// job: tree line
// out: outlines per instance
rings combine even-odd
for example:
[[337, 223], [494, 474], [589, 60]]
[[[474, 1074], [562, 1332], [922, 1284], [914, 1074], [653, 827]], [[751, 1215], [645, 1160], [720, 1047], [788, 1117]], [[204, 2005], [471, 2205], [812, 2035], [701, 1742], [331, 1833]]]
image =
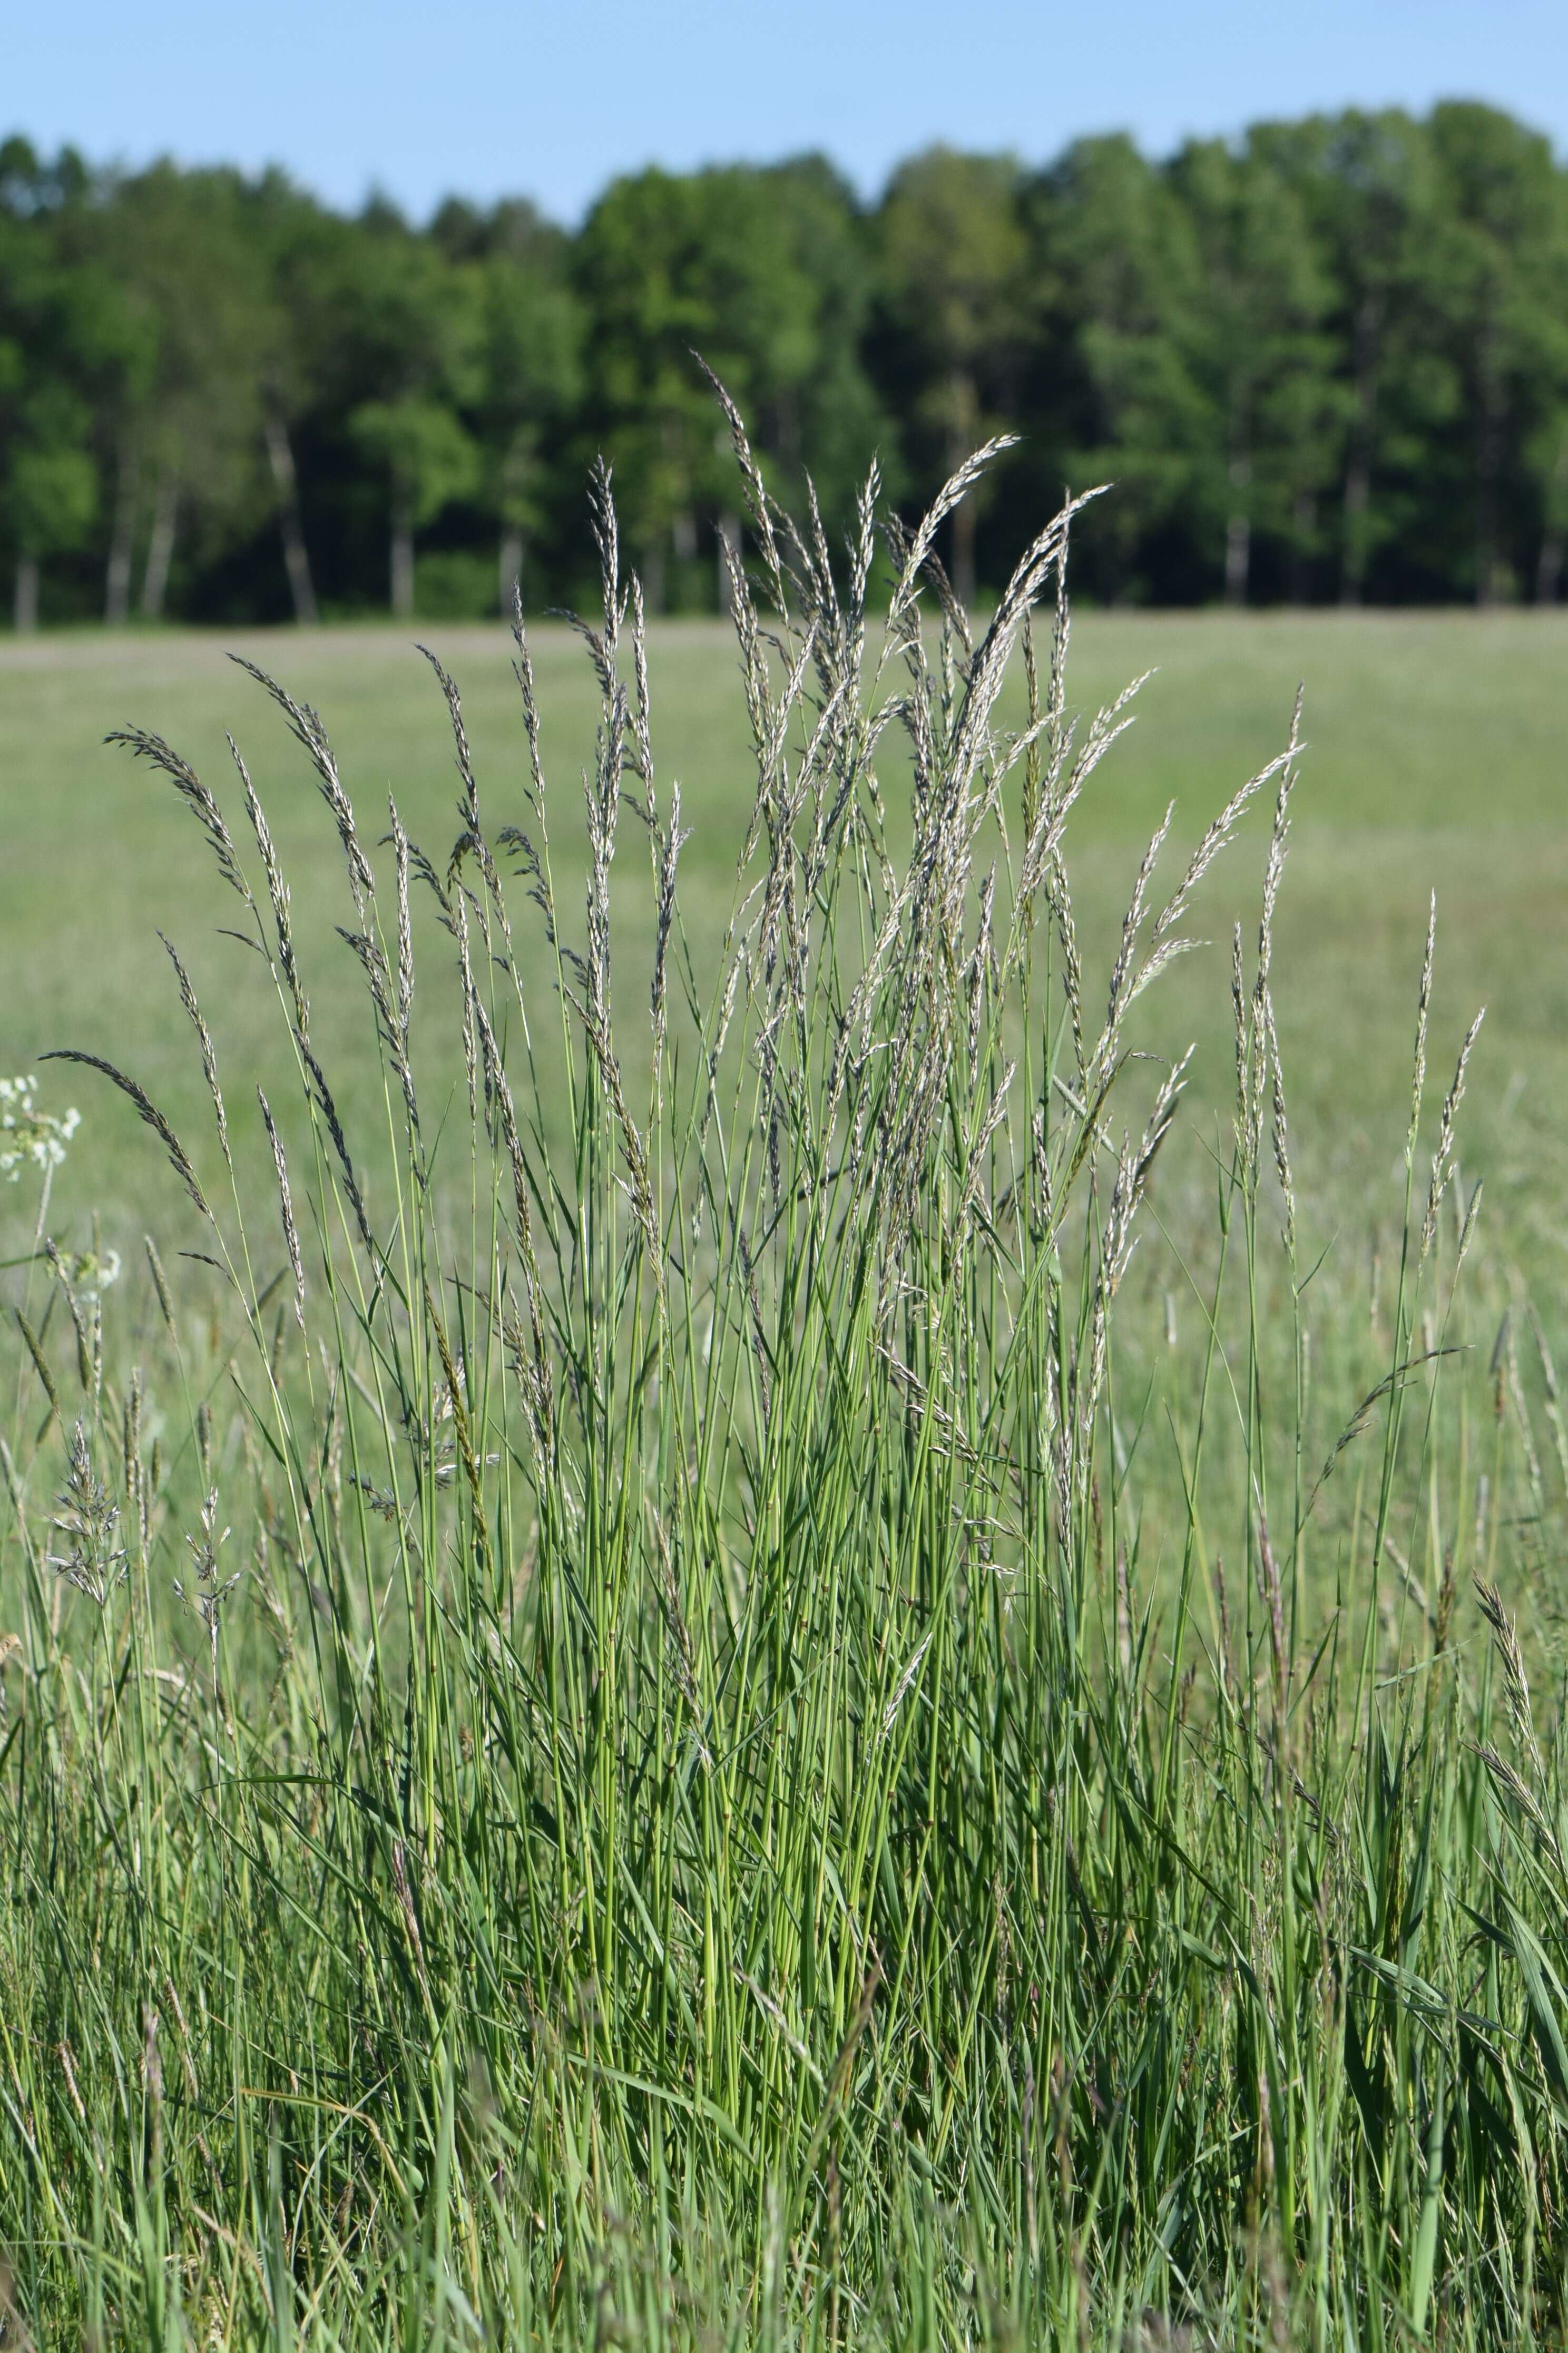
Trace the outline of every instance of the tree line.
[[345, 216], [275, 172], [94, 169], [71, 149], [47, 160], [19, 137], [0, 145], [0, 563], [10, 568], [13, 623], [164, 617], [229, 622], [385, 609], [447, 617], [496, 610], [520, 575], [531, 607], [573, 597], [584, 565], [583, 482], [596, 452], [612, 461], [624, 531], [654, 609], [700, 609], [722, 600], [721, 545], [740, 533], [727, 435], [691, 353], [700, 351], [741, 404], [774, 487], [797, 501], [811, 481], [829, 531], [841, 529], [873, 452], [894, 503], [914, 512], [976, 442], [1003, 430], [1021, 438], [949, 525], [948, 564], [961, 596], [994, 586], [1025, 517], [1097, 479], [1121, 486], [1084, 523], [1077, 585], [1106, 602], [1556, 602], [1568, 527], [1568, 175], [1543, 138], [1494, 109], [1453, 101], [1427, 115], [1358, 111], [1258, 126], [1152, 162], [1123, 135], [1079, 140], [1046, 168], [938, 147], [909, 159], [868, 206], [824, 157], [617, 178], [571, 232], [519, 198], [483, 207], [452, 197], [421, 227], [380, 197]]

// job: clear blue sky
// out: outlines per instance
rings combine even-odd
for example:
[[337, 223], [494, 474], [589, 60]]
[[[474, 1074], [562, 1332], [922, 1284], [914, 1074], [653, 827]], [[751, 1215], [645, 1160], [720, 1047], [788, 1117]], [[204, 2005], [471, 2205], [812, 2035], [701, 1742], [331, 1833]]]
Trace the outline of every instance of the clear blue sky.
[[869, 195], [899, 157], [936, 138], [1044, 160], [1079, 133], [1125, 127], [1158, 154], [1189, 132], [1231, 132], [1251, 119], [1355, 103], [1425, 107], [1438, 96], [1479, 96], [1520, 113], [1568, 153], [1568, 8], [1563, 0], [0, 0], [0, 121], [50, 149], [69, 139], [96, 159], [276, 162], [332, 202], [352, 207], [377, 185], [418, 217], [444, 193], [531, 195], [555, 216], [574, 221], [608, 176], [654, 160], [673, 167], [825, 148]]

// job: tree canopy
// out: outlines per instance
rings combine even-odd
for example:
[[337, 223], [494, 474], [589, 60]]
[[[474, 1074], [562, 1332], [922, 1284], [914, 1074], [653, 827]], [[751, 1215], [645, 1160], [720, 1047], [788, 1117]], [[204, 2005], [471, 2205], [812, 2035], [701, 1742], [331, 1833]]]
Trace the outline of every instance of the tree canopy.
[[420, 227], [383, 198], [335, 214], [278, 172], [97, 169], [70, 149], [44, 158], [19, 137], [0, 143], [0, 570], [16, 627], [94, 617], [240, 621], [375, 610], [454, 616], [496, 610], [519, 581], [531, 606], [572, 599], [584, 565], [583, 483], [596, 454], [613, 465], [626, 540], [652, 607], [712, 607], [742, 532], [726, 437], [696, 353], [722, 379], [746, 415], [765, 474], [792, 501], [814, 491], [830, 533], [842, 532], [872, 456], [895, 502], [912, 514], [976, 442], [1003, 431], [1019, 442], [946, 527], [942, 549], [961, 595], [985, 595], [1026, 512], [1100, 478], [1118, 484], [1082, 525], [1079, 591], [1129, 603], [1557, 600], [1568, 528], [1568, 177], [1545, 140], [1495, 109], [1456, 100], [1419, 120], [1394, 110], [1265, 123], [1151, 161], [1122, 135], [1080, 140], [1047, 166], [937, 147], [908, 159], [868, 205], [823, 156], [617, 178], [571, 232], [517, 198], [484, 208], [453, 196]]

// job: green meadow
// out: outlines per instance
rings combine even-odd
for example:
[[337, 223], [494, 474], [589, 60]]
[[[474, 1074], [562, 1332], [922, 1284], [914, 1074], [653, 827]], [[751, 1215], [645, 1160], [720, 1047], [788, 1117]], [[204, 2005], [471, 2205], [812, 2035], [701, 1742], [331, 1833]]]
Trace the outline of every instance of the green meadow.
[[1563, 2343], [1568, 2284], [1568, 1761], [1558, 1715], [1568, 1440], [1561, 1402], [1568, 1053], [1562, 620], [1555, 615], [1081, 614], [1052, 641], [1059, 543], [1042, 539], [972, 648], [942, 634], [907, 574], [885, 619], [806, 566], [783, 621], [635, 623], [612, 593], [595, 640], [542, 623], [522, 683], [500, 630], [431, 631], [461, 708], [401, 634], [47, 636], [0, 650], [0, 1068], [35, 1075], [0, 1230], [0, 2344], [398, 2350], [510, 2346], [1520, 2347]]
[[[1558, 1206], [1568, 1124], [1568, 966], [1555, 952], [1568, 901], [1563, 731], [1568, 622], [1555, 614], [1087, 614], [1074, 620], [1070, 701], [1089, 712], [1148, 670], [1134, 725], [1096, 773], [1068, 837], [1087, 925], [1110, 939], [1149, 834], [1173, 799], [1173, 843], [1194, 839], [1215, 807], [1283, 744], [1297, 684], [1305, 686], [1303, 766], [1280, 928], [1279, 1029], [1306, 1151], [1381, 1179], [1399, 1141], [1428, 893], [1439, 901], [1436, 1018], [1451, 1029], [1489, 1007], [1473, 1080], [1474, 1126], [1512, 1247], [1561, 1280], [1568, 1229]], [[445, 839], [456, 789], [444, 702], [410, 635], [347, 628], [318, 634], [65, 636], [0, 649], [0, 777], [6, 851], [0, 875], [0, 1000], [7, 1008], [5, 1060], [20, 1068], [60, 1044], [123, 1057], [170, 1112], [196, 1115], [202, 1084], [155, 930], [170, 934], [247, 1056], [266, 1068], [272, 1029], [253, 992], [233, 989], [239, 953], [215, 939], [205, 846], [179, 817], [167, 786], [102, 739], [128, 723], [157, 731], [237, 806], [226, 731], [234, 733], [268, 803], [328, 1019], [349, 992], [332, 978], [347, 903], [307, 765], [257, 688], [225, 659], [230, 649], [259, 663], [321, 713], [368, 830], [395, 793], [412, 835]], [[655, 751], [682, 789], [688, 923], [718, 932], [750, 801], [752, 768], [732, 638], [722, 623], [653, 624]], [[433, 627], [421, 632], [458, 680], [481, 782], [497, 824], [515, 818], [525, 749], [506, 632]], [[547, 621], [533, 639], [563, 871], [581, 867], [581, 772], [592, 751], [595, 688], [576, 640]], [[1229, 1100], [1228, 933], [1251, 904], [1240, 859], [1215, 877], [1202, 909], [1210, 951], [1192, 956], [1158, 1020], [1200, 1039], [1199, 1089]], [[61, 1192], [78, 1218], [95, 1206], [132, 1237], [158, 1198], [150, 1156], [131, 1148], [133, 1116], [100, 1097]], [[1023, 688], [1011, 679], [1003, 716], [1018, 721]], [[627, 921], [642, 922], [642, 894], [626, 886]]]

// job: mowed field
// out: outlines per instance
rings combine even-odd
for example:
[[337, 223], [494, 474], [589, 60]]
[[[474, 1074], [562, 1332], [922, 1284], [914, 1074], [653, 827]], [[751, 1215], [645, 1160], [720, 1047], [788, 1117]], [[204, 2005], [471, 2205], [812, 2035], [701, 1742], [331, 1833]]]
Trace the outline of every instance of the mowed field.
[[[1169, 799], [1178, 804], [1168, 867], [1240, 780], [1282, 745], [1298, 681], [1305, 681], [1307, 744], [1279, 925], [1276, 990], [1302, 1189], [1320, 1240], [1394, 1209], [1390, 1179], [1403, 1134], [1415, 992], [1429, 890], [1439, 902], [1433, 1071], [1446, 1084], [1454, 1043], [1479, 1003], [1488, 1005], [1460, 1144], [1467, 1168], [1488, 1176], [1488, 1244], [1551, 1301], [1568, 1268], [1568, 827], [1565, 822], [1568, 617], [1084, 614], [1074, 622], [1068, 699], [1090, 711], [1147, 669], [1136, 724], [1098, 771], [1073, 818], [1068, 844], [1090, 989], [1098, 997], [1141, 850]], [[181, 947], [213, 1023], [237, 1125], [254, 1124], [254, 1083], [284, 1076], [284, 1031], [255, 960], [217, 933], [235, 914], [203, 839], [164, 780], [102, 739], [128, 723], [157, 731], [192, 762], [243, 822], [225, 730], [237, 737], [270, 814], [291, 888], [314, 1017], [352, 1108], [368, 1013], [351, 955], [332, 932], [352, 915], [338, 844], [304, 758], [259, 688], [225, 658], [230, 649], [262, 663], [323, 714], [366, 838], [379, 837], [390, 792], [413, 836], [441, 863], [458, 828], [450, 733], [435, 679], [401, 632], [347, 629], [225, 640], [197, 634], [58, 637], [0, 649], [0, 1067], [24, 1071], [58, 1045], [103, 1053], [132, 1071], [206, 1146], [201, 1073], [157, 930]], [[723, 923], [753, 776], [733, 642], [720, 623], [656, 626], [651, 647], [655, 746], [663, 779], [679, 779], [690, 835], [683, 860], [683, 916], [700, 965]], [[1230, 1082], [1228, 934], [1237, 916], [1254, 926], [1268, 814], [1261, 807], [1199, 905], [1209, 952], [1189, 957], [1143, 1009], [1142, 1044], [1200, 1044], [1188, 1126], [1223, 1116]], [[55, 1071], [43, 1099], [80, 1103], [85, 1124], [53, 1211], [61, 1238], [82, 1238], [92, 1213], [122, 1250], [176, 1206], [173, 1181], [129, 1109], [89, 1072]], [[523, 733], [507, 636], [500, 629], [436, 628], [426, 633], [459, 683], [490, 830], [522, 818]], [[590, 747], [595, 694], [581, 645], [558, 623], [533, 638], [558, 875], [581, 868], [581, 765]], [[617, 1003], [626, 1060], [637, 1067], [648, 869], [641, 831], [628, 820], [619, 839], [626, 978]], [[421, 934], [422, 987], [438, 989], [450, 946], [430, 923]], [[454, 1035], [445, 1081], [461, 1078]], [[889, 799], [904, 789], [890, 759]]]

